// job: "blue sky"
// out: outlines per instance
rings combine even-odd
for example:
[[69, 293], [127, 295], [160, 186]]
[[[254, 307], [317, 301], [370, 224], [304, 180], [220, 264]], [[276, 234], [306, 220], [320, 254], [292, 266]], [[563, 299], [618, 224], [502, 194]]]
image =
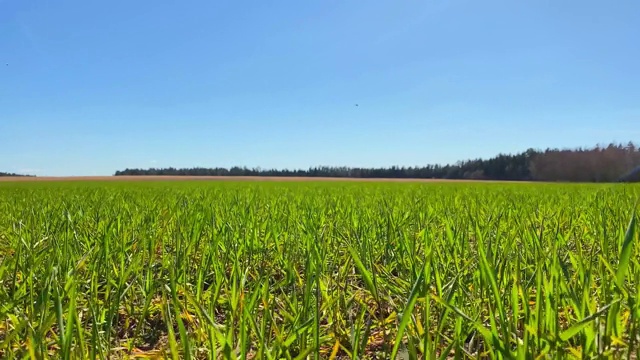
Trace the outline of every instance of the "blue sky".
[[601, 1], [473, 1], [469, 0], [389, 1], [339, 0], [271, 1], [160, 1], [0, 0], [0, 171], [23, 172], [41, 175], [107, 175], [127, 167], [253, 166], [285, 168], [304, 168], [317, 165], [380, 166], [442, 163], [534, 148], [583, 146], [640, 139], [640, 4], [637, 0]]

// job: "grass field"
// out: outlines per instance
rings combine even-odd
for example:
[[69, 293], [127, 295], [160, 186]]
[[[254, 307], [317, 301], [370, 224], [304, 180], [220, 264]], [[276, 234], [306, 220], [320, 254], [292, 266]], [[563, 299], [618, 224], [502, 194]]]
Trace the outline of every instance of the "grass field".
[[5, 182], [0, 184], [0, 358], [187, 358], [288, 359], [348, 358], [407, 359], [467, 358], [528, 359], [538, 356], [557, 358], [638, 358], [640, 327], [638, 240], [633, 212], [640, 187], [629, 185], [586, 185], [451, 183], [305, 182]]

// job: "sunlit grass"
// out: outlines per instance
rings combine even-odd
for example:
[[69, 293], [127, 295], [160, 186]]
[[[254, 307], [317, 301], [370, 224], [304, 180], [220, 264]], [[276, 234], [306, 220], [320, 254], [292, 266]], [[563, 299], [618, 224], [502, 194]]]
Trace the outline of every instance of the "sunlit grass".
[[589, 358], [598, 357], [637, 358], [640, 332], [638, 234], [634, 209], [640, 186], [613, 186], [524, 184], [272, 183], [143, 182], [139, 183], [0, 183], [0, 358], [110, 358], [134, 357], [263, 359], [350, 358], [470, 358], [529, 359], [537, 356]]

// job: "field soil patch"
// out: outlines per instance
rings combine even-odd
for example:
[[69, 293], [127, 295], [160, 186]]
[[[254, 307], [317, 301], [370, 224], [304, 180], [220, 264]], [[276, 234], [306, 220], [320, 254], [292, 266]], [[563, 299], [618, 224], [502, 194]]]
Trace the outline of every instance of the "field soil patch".
[[23, 182], [46, 181], [188, 181], [274, 181], [279, 182], [306, 181], [340, 181], [363, 182], [461, 182], [493, 182], [495, 181], [473, 180], [431, 179], [388, 178], [344, 178], [322, 177], [274, 177], [252, 176], [84, 176], [50, 177], [46, 176], [44, 177], [0, 177], [0, 182]]

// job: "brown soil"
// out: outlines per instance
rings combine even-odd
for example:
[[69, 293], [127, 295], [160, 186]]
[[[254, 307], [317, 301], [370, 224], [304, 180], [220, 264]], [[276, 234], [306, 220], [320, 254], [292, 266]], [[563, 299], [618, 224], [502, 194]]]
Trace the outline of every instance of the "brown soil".
[[378, 178], [374, 179], [348, 178], [310, 177], [273, 177], [251, 176], [72, 176], [68, 177], [0, 177], [0, 182], [25, 182], [48, 181], [186, 181], [184, 180], [193, 181], [273, 181], [289, 182], [294, 181], [335, 181], [368, 182], [479, 182], [476, 180], [457, 180], [435, 179], [402, 179], [394, 178], [384, 179]]

